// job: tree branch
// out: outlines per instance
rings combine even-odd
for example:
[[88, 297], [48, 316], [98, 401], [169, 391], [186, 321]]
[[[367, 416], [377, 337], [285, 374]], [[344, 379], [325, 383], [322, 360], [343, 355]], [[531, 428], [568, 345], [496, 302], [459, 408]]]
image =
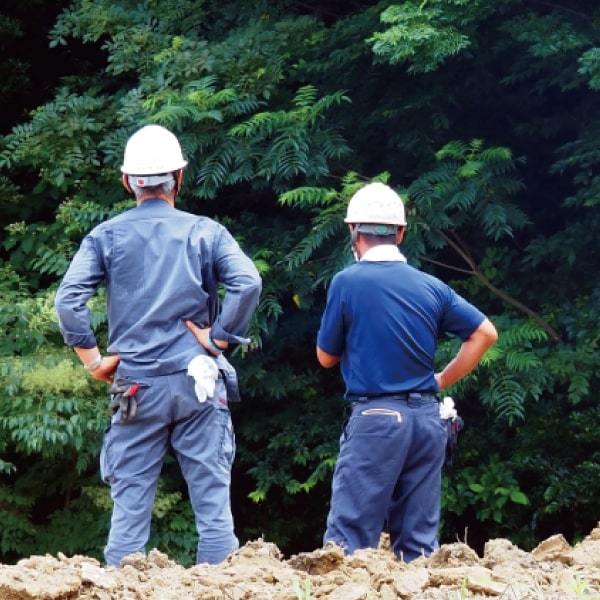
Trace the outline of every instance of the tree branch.
[[582, 18], [589, 22], [593, 19], [590, 15], [572, 9], [549, 1], [543, 0], [527, 0], [533, 4], [538, 4], [559, 11], [563, 11], [574, 15]]
[[516, 308], [527, 315], [547, 332], [553, 341], [557, 342], [561, 339], [559, 335], [550, 325], [550, 324], [534, 311], [519, 301], [504, 292], [491, 283], [478, 268], [474, 260], [454, 232], [450, 235], [440, 230], [436, 230], [446, 241], [449, 246], [454, 249], [470, 268], [469, 273], [475, 277], [486, 287], [502, 300]]

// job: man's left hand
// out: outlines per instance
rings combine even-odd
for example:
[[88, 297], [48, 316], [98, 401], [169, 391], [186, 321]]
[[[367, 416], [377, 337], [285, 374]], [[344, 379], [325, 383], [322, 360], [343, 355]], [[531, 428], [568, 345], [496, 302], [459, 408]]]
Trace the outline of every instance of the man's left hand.
[[108, 383], [112, 383], [114, 374], [120, 361], [120, 357], [116, 355], [103, 357], [102, 361], [99, 367], [90, 372], [91, 376], [98, 380]]

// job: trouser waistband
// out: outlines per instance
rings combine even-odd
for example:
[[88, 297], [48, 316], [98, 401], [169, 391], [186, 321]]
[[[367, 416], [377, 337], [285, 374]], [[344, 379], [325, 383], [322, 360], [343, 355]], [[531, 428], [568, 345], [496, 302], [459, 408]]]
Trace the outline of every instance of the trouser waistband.
[[368, 395], [352, 394], [348, 394], [345, 399], [350, 402], [367, 402], [375, 400], [401, 401], [416, 400], [416, 401], [423, 400], [430, 400], [437, 403], [439, 400], [437, 394], [430, 392], [401, 392], [403, 393], [391, 394], [372, 394]]

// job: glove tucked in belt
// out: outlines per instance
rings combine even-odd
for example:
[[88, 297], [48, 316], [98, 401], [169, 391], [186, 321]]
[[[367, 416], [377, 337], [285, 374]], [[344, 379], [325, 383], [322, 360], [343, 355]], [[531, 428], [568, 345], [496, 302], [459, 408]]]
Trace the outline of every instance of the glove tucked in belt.
[[226, 389], [228, 402], [240, 402], [240, 396], [237, 375], [235, 369], [223, 355], [216, 357], [211, 357], [204, 355], [198, 355], [191, 360], [188, 366], [187, 373], [195, 379], [195, 391], [199, 402], [202, 403], [214, 395], [216, 382], [220, 375], [223, 380]]
[[458, 442], [458, 436], [464, 425], [464, 421], [458, 414], [453, 399], [447, 395], [440, 404], [440, 418], [446, 421], [448, 437], [447, 443], [445, 464], [449, 466], [452, 465], [454, 452]]
[[137, 403], [135, 396], [140, 386], [140, 384], [127, 381], [123, 379], [118, 379], [111, 384], [110, 389], [111, 399], [110, 408], [113, 415], [120, 409], [120, 420], [124, 422], [136, 416], [137, 409]]
[[212, 398], [214, 394], [216, 382], [218, 378], [219, 372], [215, 359], [205, 355], [198, 355], [192, 359], [188, 365], [187, 373], [195, 379], [195, 391], [197, 398], [200, 403], [204, 403], [208, 398]]

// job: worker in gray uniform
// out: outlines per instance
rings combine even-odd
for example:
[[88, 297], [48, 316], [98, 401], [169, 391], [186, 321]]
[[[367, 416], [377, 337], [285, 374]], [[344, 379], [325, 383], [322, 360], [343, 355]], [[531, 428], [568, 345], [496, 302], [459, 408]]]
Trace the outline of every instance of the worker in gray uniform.
[[[110, 383], [112, 420], [104, 435], [100, 461], [101, 476], [110, 486], [113, 507], [110, 530], [104, 553], [106, 564], [118, 566], [123, 556], [144, 551], [149, 537], [152, 509], [163, 462], [168, 449], [172, 448], [187, 484], [199, 537], [196, 562], [219, 563], [238, 547], [230, 504], [231, 470], [235, 452], [235, 440], [228, 404], [238, 397], [236, 372], [223, 354], [231, 344], [247, 344], [246, 331], [260, 296], [261, 280], [254, 264], [225, 227], [211, 219], [175, 209], [186, 163], [177, 136], [163, 127], [149, 124], [135, 132], [126, 144], [122, 169], [124, 187], [136, 198], [136, 206], [96, 226], [85, 236], [57, 291], [55, 306], [64, 340], [74, 350], [92, 377]], [[87, 303], [102, 283], [106, 286], [109, 356], [103, 356], [98, 348]], [[226, 293], [220, 303], [216, 289], [220, 284]]]

